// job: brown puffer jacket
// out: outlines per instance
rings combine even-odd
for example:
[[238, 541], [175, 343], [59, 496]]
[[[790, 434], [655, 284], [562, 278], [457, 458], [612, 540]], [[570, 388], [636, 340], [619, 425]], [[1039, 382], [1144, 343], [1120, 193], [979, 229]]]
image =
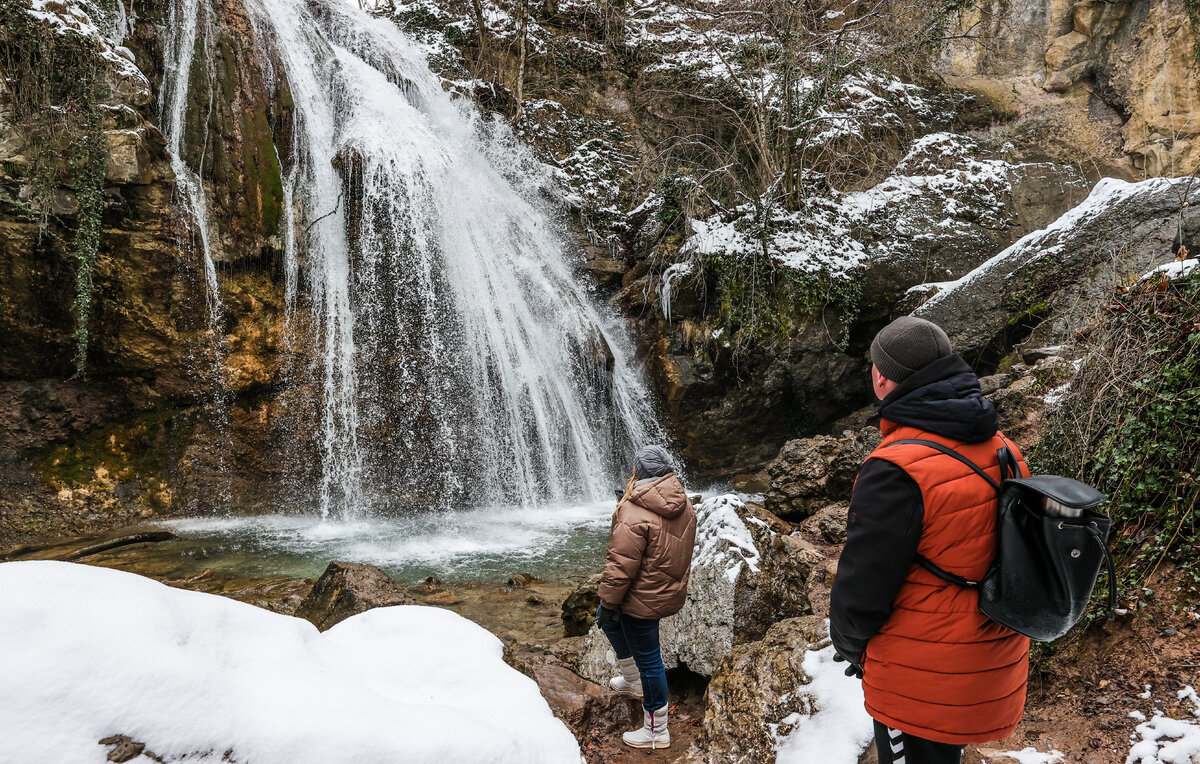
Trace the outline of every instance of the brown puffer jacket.
[[629, 496], [614, 513], [607, 551], [607, 562], [598, 591], [602, 603], [608, 608], [620, 608], [623, 614], [642, 619], [660, 619], [677, 613], [684, 603], [696, 534], [696, 516], [681, 482], [672, 473], [634, 487]]

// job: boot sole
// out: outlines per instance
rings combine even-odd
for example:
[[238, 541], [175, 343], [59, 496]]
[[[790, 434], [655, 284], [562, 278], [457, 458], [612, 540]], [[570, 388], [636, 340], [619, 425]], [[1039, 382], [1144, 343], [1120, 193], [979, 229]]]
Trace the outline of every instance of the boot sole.
[[636, 749], [650, 750], [651, 749], [664, 749], [669, 748], [671, 744], [670, 741], [655, 743], [636, 744], [623, 740], [623, 744]]

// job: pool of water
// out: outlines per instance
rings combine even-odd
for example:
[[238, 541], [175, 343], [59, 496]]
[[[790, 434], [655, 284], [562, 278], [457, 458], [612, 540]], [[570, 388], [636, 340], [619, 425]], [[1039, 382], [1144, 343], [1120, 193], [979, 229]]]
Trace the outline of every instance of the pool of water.
[[326, 521], [307, 516], [277, 514], [242, 517], [187, 518], [161, 524], [181, 538], [167, 544], [179, 562], [176, 574], [187, 575], [207, 569], [244, 576], [273, 575], [317, 577], [332, 559], [377, 565], [402, 584], [412, 585], [431, 575], [447, 581], [503, 581], [515, 573], [529, 573], [543, 579], [598, 571], [603, 561], [613, 501], [571, 506], [525, 507], [501, 507], [452, 512], [415, 513], [352, 520]]

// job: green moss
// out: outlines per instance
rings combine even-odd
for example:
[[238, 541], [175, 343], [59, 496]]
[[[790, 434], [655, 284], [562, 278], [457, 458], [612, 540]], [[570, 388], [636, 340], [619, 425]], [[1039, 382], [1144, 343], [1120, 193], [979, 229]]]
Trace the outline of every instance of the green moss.
[[765, 256], [738, 255], [707, 256], [703, 261], [707, 275], [715, 281], [719, 307], [719, 322], [735, 337], [734, 350], [740, 352], [757, 345], [768, 344], [794, 336], [824, 311], [836, 311], [843, 329], [833, 341], [843, 348], [848, 344], [850, 329], [861, 314], [861, 279], [847, 278], [824, 273], [801, 273], [792, 269], [776, 265]]
[[37, 462], [36, 469], [44, 485], [52, 491], [82, 487], [96, 478], [97, 470], [103, 468], [116, 482], [147, 477], [161, 478], [167, 466], [167, 449], [163, 445], [171, 419], [178, 414], [177, 410], [165, 407], [125, 422], [113, 424], [87, 434], [75, 442], [54, 448]]
[[1183, 0], [1188, 13], [1191, 23], [1193, 39], [1193, 48], [1194, 56], [1198, 64], [1200, 64], [1200, 0]]
[[244, 110], [242, 114], [242, 137], [243, 167], [247, 197], [254, 195], [257, 199], [248, 199], [258, 219], [252, 221], [248, 220], [247, 230], [256, 230], [268, 236], [278, 233], [283, 194], [282, 179], [267, 114], [266, 104], [253, 109]]
[[268, 134], [260, 140], [259, 152], [264, 162], [263, 172], [260, 178], [261, 210], [261, 232], [268, 237], [278, 233], [283, 200], [283, 188], [281, 172], [273, 141]]

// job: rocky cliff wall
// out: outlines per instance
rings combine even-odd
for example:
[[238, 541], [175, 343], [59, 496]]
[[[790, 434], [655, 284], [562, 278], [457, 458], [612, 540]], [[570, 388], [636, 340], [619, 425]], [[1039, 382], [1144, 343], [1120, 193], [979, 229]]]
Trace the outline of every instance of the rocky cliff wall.
[[1131, 177], [1190, 175], [1200, 164], [1200, 47], [1197, 43], [1200, 9], [1192, 0], [1122, 0], [1114, 3], [1095, 0], [1015, 0], [1011, 2], [983, 2], [957, 19], [956, 39], [948, 45], [940, 67], [944, 73], [963, 86], [1012, 102], [1023, 119], [1046, 119], [1065, 125], [1082, 152], [1110, 156]]
[[[220, 321], [213, 323], [198, 235], [182, 205], [160, 124], [163, 29], [169, 15], [166, 3], [139, 5], [137, 23], [124, 29], [124, 47], [103, 5], [66, 4], [35, 12], [11, 2], [6, 7], [8, 57], [85, 83], [88, 102], [63, 101], [63, 84], [51, 78], [21, 92], [22, 79], [0, 94], [0, 326], [7, 342], [0, 359], [0, 537], [8, 540], [83, 531], [181, 511], [202, 512], [237, 502], [254, 507], [280, 485], [280, 426], [292, 352], [283, 335], [284, 303], [279, 232], [281, 205], [280, 170], [271, 138], [276, 131], [286, 134], [287, 93], [277, 80], [268, 87], [244, 14], [224, 5], [193, 74], [193, 97], [213, 104], [205, 124], [189, 125], [186, 155], [200, 167], [213, 207]], [[94, 135], [103, 142], [94, 199], [76, 163], [55, 164]], [[93, 215], [98, 229], [94, 257], [81, 259], [78, 243]], [[57, 123], [53, 116], [73, 109], [84, 117]], [[60, 143], [45, 148], [46, 125]], [[96, 122], [80, 121], [94, 111]]]

